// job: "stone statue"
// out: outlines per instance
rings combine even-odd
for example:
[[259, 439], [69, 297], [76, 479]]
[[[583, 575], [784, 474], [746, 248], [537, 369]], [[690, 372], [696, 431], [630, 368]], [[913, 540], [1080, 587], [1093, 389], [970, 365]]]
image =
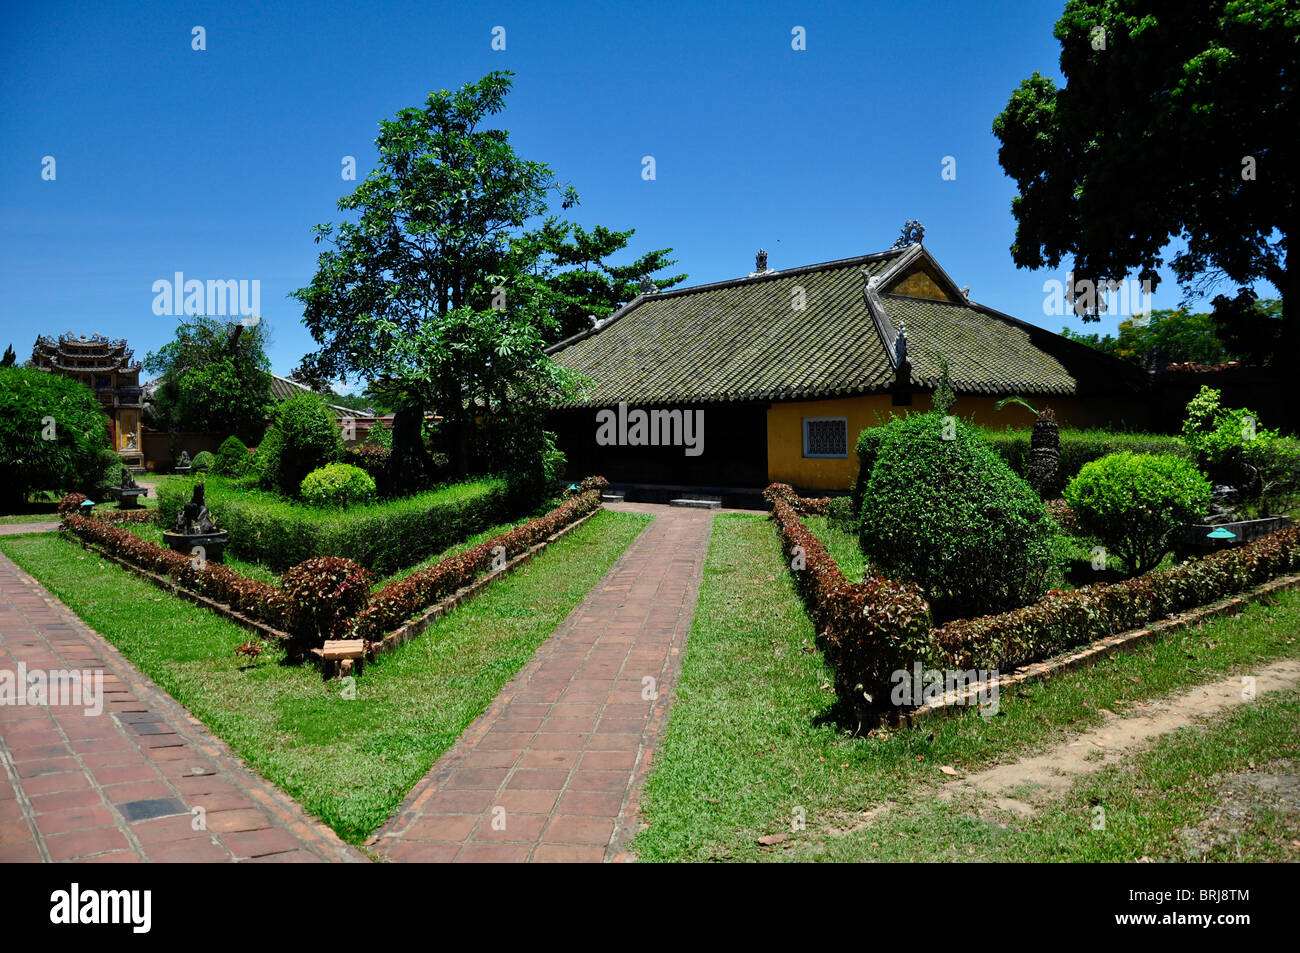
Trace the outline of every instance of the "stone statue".
[[129, 468], [123, 467], [120, 489], [137, 489], [138, 485], [135, 480]]
[[205, 502], [205, 488], [203, 483], [199, 483], [194, 486], [191, 500], [183, 506], [177, 517], [174, 532], [188, 536], [212, 533], [216, 528]]
[[179, 459], [177, 463], [177, 467], [191, 467], [191, 460], [187, 451], [182, 450]]

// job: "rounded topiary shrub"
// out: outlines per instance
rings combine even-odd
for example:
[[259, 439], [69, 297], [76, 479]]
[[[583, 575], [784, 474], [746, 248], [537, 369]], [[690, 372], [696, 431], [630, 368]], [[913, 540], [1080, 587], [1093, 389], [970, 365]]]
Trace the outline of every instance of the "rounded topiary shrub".
[[212, 469], [216, 462], [216, 457], [210, 451], [201, 451], [192, 458], [192, 470], [200, 472]]
[[1131, 574], [1141, 574], [1157, 566], [1172, 547], [1181, 524], [1203, 520], [1211, 498], [1212, 485], [1189, 460], [1172, 454], [1141, 454], [1123, 452], [1111, 454], [1085, 464], [1063, 493], [1080, 530], [1098, 538], [1106, 548], [1120, 557]]
[[304, 478], [300, 486], [299, 494], [302, 500], [310, 505], [328, 507], [345, 507], [373, 502], [377, 495], [376, 482], [366, 471], [350, 464], [334, 463], [313, 471]]
[[272, 423], [259, 446], [256, 458], [259, 480], [264, 486], [276, 488], [286, 495], [296, 494], [306, 474], [340, 458], [343, 447], [342, 437], [332, 414], [319, 395], [303, 392], [281, 402], [275, 407]]
[[864, 488], [860, 530], [861, 547], [873, 570], [891, 578], [915, 582], [923, 587], [937, 621], [1004, 611], [1034, 602], [1047, 590], [1054, 575], [1057, 528], [1038, 495], [985, 444], [974, 430], [953, 418], [927, 413], [896, 421], [883, 428], [873, 466]]
[[250, 458], [247, 447], [237, 436], [230, 436], [220, 446], [216, 456], [216, 461], [213, 468], [216, 473], [228, 475], [237, 475], [244, 472], [250, 464]]

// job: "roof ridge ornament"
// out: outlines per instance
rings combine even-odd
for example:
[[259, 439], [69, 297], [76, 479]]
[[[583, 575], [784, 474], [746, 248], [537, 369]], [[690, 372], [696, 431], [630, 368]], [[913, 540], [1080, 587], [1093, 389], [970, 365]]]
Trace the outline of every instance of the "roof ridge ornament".
[[900, 320], [898, 331], [893, 346], [897, 365], [901, 365], [907, 361], [908, 355], [908, 341], [905, 322]]
[[764, 249], [760, 247], [757, 252], [755, 258], [755, 271], [751, 272], [748, 277], [755, 277], [775, 273], [774, 269], [768, 267], [768, 252]]
[[908, 220], [901, 228], [899, 237], [892, 247], [896, 249], [902, 249], [914, 245], [919, 245], [923, 243], [925, 228], [918, 220]]

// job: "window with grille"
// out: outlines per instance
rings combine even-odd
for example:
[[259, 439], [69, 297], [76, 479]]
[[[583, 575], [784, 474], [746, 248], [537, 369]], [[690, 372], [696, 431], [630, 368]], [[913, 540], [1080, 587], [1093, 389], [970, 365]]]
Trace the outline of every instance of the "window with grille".
[[803, 418], [803, 456], [808, 457], [820, 457], [843, 458], [848, 456], [847, 418]]

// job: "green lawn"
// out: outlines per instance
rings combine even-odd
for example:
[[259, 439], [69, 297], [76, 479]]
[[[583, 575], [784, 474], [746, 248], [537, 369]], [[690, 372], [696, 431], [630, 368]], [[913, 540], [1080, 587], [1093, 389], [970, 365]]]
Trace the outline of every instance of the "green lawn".
[[56, 494], [48, 492], [32, 493], [31, 498], [15, 502], [11, 501], [5, 504], [5, 508], [8, 512], [0, 513], [0, 525], [11, 524], [48, 522], [58, 520], [57, 508], [60, 497]]
[[281, 652], [269, 646], [255, 663], [233, 653], [249, 636], [247, 630], [163, 592], [56, 535], [0, 538], [0, 547], [226, 742], [257, 771], [289, 793], [351, 843], [359, 843], [385, 821], [409, 791], [598, 580], [649, 521], [649, 517], [604, 511], [404, 646], [370, 665], [356, 684], [356, 699], [347, 699], [342, 681], [323, 682], [314, 666], [283, 666]]
[[[643, 797], [643, 818], [650, 825], [630, 845], [645, 860], [938, 859], [952, 855], [952, 843], [975, 842], [989, 859], [1009, 859], [1013, 854], [999, 847], [1007, 834], [961, 812], [933, 820], [932, 796], [947, 779], [940, 765], [968, 771], [1018, 757], [1102, 723], [1101, 708], [1123, 714], [1138, 702], [1285, 656], [1300, 657], [1300, 592], [1282, 593], [1273, 605], [1255, 604], [1241, 615], [1169, 635], [1154, 645], [1002, 695], [999, 717], [985, 718], [970, 712], [907, 729], [856, 738], [822, 721], [833, 700], [830, 676], [813, 644], [814, 633], [790, 581], [772, 525], [762, 516], [726, 514], [716, 516], [698, 606], [685, 654], [677, 697]], [[864, 810], [888, 801], [895, 805], [885, 826], [846, 836], [839, 832]], [[1025, 837], [1020, 859], [1051, 859], [1056, 830]], [[802, 810], [807, 827], [776, 848], [757, 844], [760, 836], [790, 832], [797, 808]], [[1248, 758], [1232, 746], [1221, 757], [1244, 767]], [[1295, 721], [1284, 707], [1279, 714], [1295, 733]], [[1261, 733], [1278, 731], [1272, 722]]]
[[848, 580], [855, 583], [863, 580], [867, 566], [867, 562], [862, 552], [857, 535], [844, 532], [834, 525], [824, 516], [809, 516], [802, 519], [809, 530], [826, 548]]

